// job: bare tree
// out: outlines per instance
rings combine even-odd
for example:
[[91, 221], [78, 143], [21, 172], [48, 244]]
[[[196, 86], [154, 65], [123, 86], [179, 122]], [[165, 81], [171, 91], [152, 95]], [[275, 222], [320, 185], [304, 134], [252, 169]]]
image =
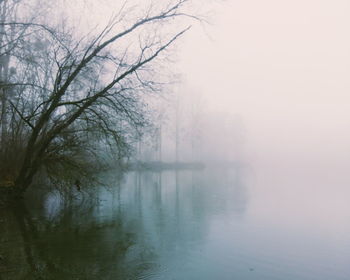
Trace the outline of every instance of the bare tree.
[[15, 46], [18, 39], [18, 35], [14, 28], [9, 27], [4, 23], [7, 21], [14, 21], [17, 13], [16, 9], [20, 1], [0, 0], [0, 44], [1, 48], [0, 57], [0, 87], [1, 109], [0, 122], [1, 132], [1, 136], [0, 140], [1, 146], [3, 149], [8, 127], [8, 103], [9, 93], [10, 89], [5, 86], [9, 81], [11, 73], [10, 69], [10, 65], [11, 53]]
[[[133, 131], [147, 123], [147, 107], [145, 101], [145, 94], [159, 90], [156, 79], [154, 62], [161, 56], [166, 59], [166, 50], [189, 29], [180, 19], [191, 17], [184, 10], [188, 0], [176, 0], [160, 8], [152, 4], [130, 24], [125, 19], [128, 12], [124, 6], [96, 36], [87, 35], [79, 38], [65, 26], [53, 27], [36, 21], [24, 22], [2, 20], [0, 24], [3, 29], [23, 30], [16, 46], [11, 52], [16, 64], [16, 79], [8, 80], [4, 86], [15, 91], [14, 97], [9, 101], [13, 116], [12, 122], [16, 125], [23, 147], [19, 168], [15, 179], [16, 193], [23, 193], [32, 183], [35, 176], [52, 154], [64, 157], [68, 151], [75, 151], [92, 137], [108, 144], [112, 139], [123, 157], [123, 152], [128, 150], [128, 137], [132, 137]], [[177, 27], [169, 24], [179, 20], [181, 24]]]

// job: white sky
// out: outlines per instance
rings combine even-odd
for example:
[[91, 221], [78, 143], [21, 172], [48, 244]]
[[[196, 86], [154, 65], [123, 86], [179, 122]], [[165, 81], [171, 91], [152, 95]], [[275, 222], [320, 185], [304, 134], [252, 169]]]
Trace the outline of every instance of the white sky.
[[[241, 0], [211, 1], [207, 0], [203, 6], [213, 7], [211, 19], [213, 25], [204, 28], [197, 26], [178, 44], [179, 58], [178, 68], [185, 80], [187, 90], [203, 96], [208, 111], [227, 112], [241, 115], [246, 127], [249, 149], [260, 157], [280, 158], [289, 157], [299, 158], [302, 153], [306, 159], [333, 161], [350, 158], [350, 39], [349, 35], [350, 17], [350, 0]], [[107, 19], [105, 9], [99, 10], [100, 5], [96, 4], [96, 8], [87, 6], [86, 11], [94, 10], [94, 22], [102, 22]], [[83, 14], [79, 4], [76, 10], [72, 9], [73, 14]], [[111, 0], [103, 0], [105, 4]], [[116, 5], [121, 3], [112, 2]]]
[[246, 124], [249, 140], [261, 156], [266, 152], [276, 151], [279, 156], [287, 155], [292, 156], [296, 152], [303, 152], [321, 157], [350, 157], [350, 94], [350, 40], [348, 35], [350, 23], [350, 2], [345, 0], [229, 0], [215, 7], [214, 25], [207, 29], [211, 39], [198, 29], [187, 37], [186, 42], [182, 47], [180, 67], [187, 82], [188, 87], [204, 95], [210, 110], [219, 111], [227, 111], [241, 115]]

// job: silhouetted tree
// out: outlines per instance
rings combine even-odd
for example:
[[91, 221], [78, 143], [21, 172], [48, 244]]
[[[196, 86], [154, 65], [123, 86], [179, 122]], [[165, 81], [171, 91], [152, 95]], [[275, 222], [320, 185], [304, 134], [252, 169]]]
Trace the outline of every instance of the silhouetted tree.
[[[6, 124], [9, 120], [12, 125], [10, 130], [13, 136], [10, 141], [2, 140], [2, 146], [6, 142], [9, 148], [15, 141], [20, 148], [17, 161], [19, 167], [13, 176], [17, 193], [22, 193], [32, 184], [34, 176], [48, 161], [63, 162], [68, 159], [68, 166], [77, 167], [95, 153], [95, 146], [88, 143], [110, 144], [118, 147], [118, 157], [122, 158], [129, 150], [128, 139], [138, 134], [136, 128], [147, 124], [147, 107], [144, 95], [159, 90], [155, 74], [156, 67], [153, 62], [160, 56], [182, 35], [191, 27], [178, 19], [192, 17], [185, 13], [185, 5], [190, 0], [176, 0], [162, 6], [151, 4], [138, 17], [127, 8], [127, 1], [122, 8], [96, 36], [87, 35], [78, 37], [65, 25], [51, 26], [36, 19], [18, 21], [11, 16], [1, 19], [0, 26], [4, 36], [14, 33], [13, 46], [8, 50], [9, 43], [1, 40], [1, 62], [9, 56], [13, 57], [12, 63], [16, 71], [12, 78], [2, 79], [1, 89], [3, 98], [2, 107], [10, 105], [11, 114], [2, 118], [2, 129], [8, 130]], [[10, 65], [2, 64], [1, 69], [7, 73]], [[14, 93], [8, 99], [3, 92], [10, 90]], [[81, 151], [89, 156], [78, 158]], [[173, 21], [179, 21], [180, 25], [174, 28]], [[69, 162], [72, 157], [79, 160]], [[1, 5], [10, 1], [2, 0]]]

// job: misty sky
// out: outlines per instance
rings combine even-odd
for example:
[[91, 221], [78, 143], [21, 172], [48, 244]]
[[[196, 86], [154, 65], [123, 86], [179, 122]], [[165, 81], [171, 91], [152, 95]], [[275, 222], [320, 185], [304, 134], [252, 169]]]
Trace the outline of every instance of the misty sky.
[[231, 0], [216, 5], [212, 26], [207, 27], [205, 32], [199, 28], [189, 36], [181, 49], [181, 59], [180, 68], [183, 72], [189, 90], [200, 92], [204, 95], [209, 111], [228, 111], [242, 116], [248, 132], [248, 140], [255, 148], [257, 153], [274, 151], [281, 156], [286, 155], [293, 156], [293, 152], [302, 152], [306, 155], [337, 159], [350, 156], [350, 99], [349, 90], [350, 58], [349, 54], [350, 42], [348, 34], [350, 2], [345, 0], [296, 0], [292, 1], [280, 0]]
[[[177, 45], [178, 61], [176, 71], [180, 72], [185, 84], [186, 92], [202, 95], [201, 101], [205, 111], [226, 112], [241, 116], [247, 132], [247, 146], [250, 156], [280, 160], [280, 158], [293, 158], [315, 161], [329, 159], [330, 162], [350, 159], [350, 40], [348, 34], [350, 23], [350, 2], [346, 0], [231, 0], [221, 1], [206, 1], [202, 8], [211, 10], [209, 17], [211, 25], [195, 25]], [[94, 9], [94, 19], [91, 23], [92, 27], [98, 22], [102, 25], [109, 18], [108, 13], [98, 2], [95, 8], [87, 7], [85, 14]], [[82, 6], [77, 4], [76, 9], [72, 9], [73, 14], [82, 14]], [[103, 0], [105, 4], [111, 0]]]

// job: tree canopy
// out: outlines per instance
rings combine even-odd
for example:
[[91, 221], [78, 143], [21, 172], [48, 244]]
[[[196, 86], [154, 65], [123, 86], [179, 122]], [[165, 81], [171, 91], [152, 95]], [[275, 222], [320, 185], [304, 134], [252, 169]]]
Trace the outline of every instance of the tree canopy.
[[[138, 128], [148, 123], [149, 109], [147, 102], [147, 95], [160, 93], [165, 80], [161, 80], [163, 68], [169, 55], [168, 49], [191, 27], [187, 20], [199, 19], [185, 12], [190, 0], [178, 0], [162, 3], [148, 2], [142, 6], [133, 6], [131, 1], [127, 1], [119, 8], [102, 28], [97, 23], [95, 28], [81, 35], [82, 29], [76, 29], [62, 16], [50, 22], [50, 11], [55, 8], [41, 1], [11, 0], [1, 0], [0, 5], [0, 73], [1, 131], [1, 162], [0, 171], [1, 181], [14, 186], [17, 193], [23, 193], [32, 183], [35, 176], [41, 169], [50, 167], [53, 161], [55, 170], [61, 164], [83, 170], [82, 165], [96, 156], [96, 147], [109, 145], [119, 160], [130, 154], [130, 143], [138, 134]], [[33, 13], [35, 7], [43, 12]], [[33, 10], [28, 11], [29, 5]]]

